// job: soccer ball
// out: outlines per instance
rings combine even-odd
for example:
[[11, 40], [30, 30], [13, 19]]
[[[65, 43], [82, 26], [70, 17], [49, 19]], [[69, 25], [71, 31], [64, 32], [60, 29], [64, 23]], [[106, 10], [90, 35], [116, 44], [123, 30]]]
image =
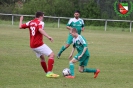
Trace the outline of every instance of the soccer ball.
[[67, 76], [70, 75], [70, 69], [69, 68], [65, 68], [64, 70], [63, 68], [62, 74], [63, 72], [63, 76]]

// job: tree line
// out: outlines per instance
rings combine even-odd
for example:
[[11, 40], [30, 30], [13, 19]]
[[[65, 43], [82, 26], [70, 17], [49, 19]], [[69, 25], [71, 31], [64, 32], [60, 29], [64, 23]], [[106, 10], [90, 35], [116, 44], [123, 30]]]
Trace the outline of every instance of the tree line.
[[[132, 14], [133, 16], [133, 13], [126, 17], [120, 17], [114, 10], [114, 3], [120, 0], [0, 0], [0, 12], [3, 13], [21, 14], [27, 14], [31, 15], [35, 14], [36, 11], [43, 11], [47, 16], [68, 17], [73, 17], [73, 12], [76, 10], [80, 10], [81, 14], [81, 18], [85, 18], [102, 19], [108, 19], [125, 20], [131, 20], [133, 19]], [[123, 22], [109, 22], [108, 26], [109, 25], [112, 26], [125, 27], [129, 27], [129, 23]], [[99, 26], [104, 25], [104, 22], [94, 21], [86, 21], [84, 22], [88, 25], [94, 25]], [[132, 6], [130, 4], [129, 6], [130, 10]], [[61, 21], [64, 23], [66, 23], [66, 21]]]

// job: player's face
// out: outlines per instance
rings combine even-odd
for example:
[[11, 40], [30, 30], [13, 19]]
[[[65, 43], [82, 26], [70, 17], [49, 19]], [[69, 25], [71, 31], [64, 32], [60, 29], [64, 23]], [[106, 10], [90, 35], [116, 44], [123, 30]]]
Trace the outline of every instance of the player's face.
[[77, 18], [79, 18], [80, 14], [78, 13], [74, 13], [74, 17]]
[[44, 18], [44, 15], [40, 17], [41, 19], [42, 22]]
[[76, 33], [71, 31], [70, 31], [70, 33], [74, 38]]

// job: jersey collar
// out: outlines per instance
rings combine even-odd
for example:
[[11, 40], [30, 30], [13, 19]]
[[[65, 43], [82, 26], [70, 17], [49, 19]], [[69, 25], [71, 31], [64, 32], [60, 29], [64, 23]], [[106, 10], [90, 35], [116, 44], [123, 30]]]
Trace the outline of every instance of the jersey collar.
[[79, 20], [80, 18], [77, 19], [74, 17], [75, 20]]

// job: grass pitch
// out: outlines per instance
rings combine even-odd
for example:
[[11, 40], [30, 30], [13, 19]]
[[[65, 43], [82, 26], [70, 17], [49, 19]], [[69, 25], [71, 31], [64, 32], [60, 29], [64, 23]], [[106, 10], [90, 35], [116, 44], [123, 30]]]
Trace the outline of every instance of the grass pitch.
[[[62, 70], [67, 67], [69, 62], [68, 59], [72, 46], [71, 46], [65, 51], [63, 53], [60, 59], [55, 58], [55, 62], [53, 71], [61, 76], [58, 78], [48, 78], [46, 77], [44, 72], [40, 65], [40, 60], [36, 58], [35, 53], [30, 49], [29, 44], [29, 31], [27, 30], [20, 30], [17, 25], [11, 26], [13, 25], [10, 25], [0, 24], [0, 88], [132, 88], [133, 86], [133, 67], [132, 69], [133, 63], [133, 33], [128, 32], [126, 31], [122, 31], [121, 32], [119, 28], [110, 28], [110, 30], [106, 31], [106, 32], [99, 27], [86, 27], [85, 31], [81, 34], [87, 39], [89, 46], [89, 50], [91, 55], [88, 66], [86, 67], [95, 68], [99, 68], [101, 71], [99, 75], [96, 79], [93, 78], [93, 74], [83, 73], [79, 73], [78, 70], [78, 63], [75, 64], [75, 72], [76, 78], [74, 79], [67, 79], [62, 76]], [[46, 25], [45, 29], [47, 33], [53, 37], [55, 42], [51, 43], [48, 39], [44, 38], [44, 42], [57, 54], [61, 47], [64, 45], [67, 38], [68, 32], [64, 25], [63, 25], [59, 28], [52, 26], [49, 23], [49, 26]]]

